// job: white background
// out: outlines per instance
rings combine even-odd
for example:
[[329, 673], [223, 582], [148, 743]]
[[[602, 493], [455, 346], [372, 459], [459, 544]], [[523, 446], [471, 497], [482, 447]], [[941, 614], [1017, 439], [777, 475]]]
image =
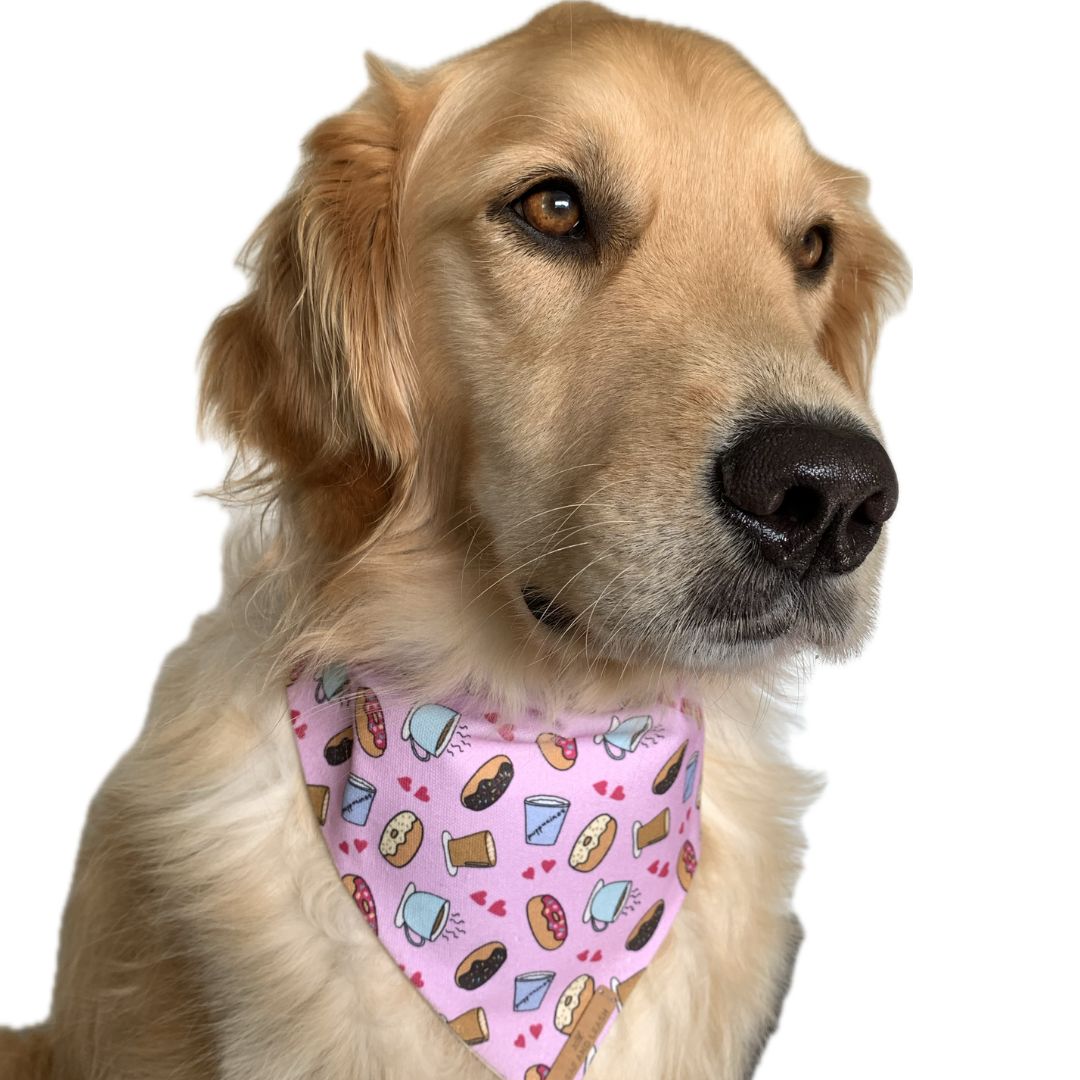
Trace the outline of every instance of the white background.
[[[875, 210], [914, 263], [916, 288], [906, 313], [889, 325], [879, 357], [874, 395], [902, 481], [877, 638], [857, 663], [818, 672], [803, 701], [807, 730], [794, 741], [799, 761], [829, 773], [829, 790], [807, 819], [811, 847], [797, 902], [809, 933], [783, 1023], [760, 1069], [760, 1080], [1079, 1076], [1074, 1046], [1077, 962], [1076, 813], [1080, 709], [1075, 699], [1076, 571], [1077, 214], [1075, 37], [1048, 5], [925, 4], [625, 2], [622, 10], [692, 25], [732, 41], [777, 84], [824, 153], [870, 173]], [[223, 511], [193, 494], [218, 482], [225, 458], [194, 438], [195, 356], [206, 325], [244, 286], [231, 260], [292, 175], [302, 134], [362, 89], [364, 49], [420, 67], [507, 30], [532, 13], [532, 3], [351, 4], [22, 5], [7, 16], [1, 49], [4, 248], [0, 335], [4, 496], [0, 798], [0, 1022], [31, 1023], [47, 1013], [59, 921], [87, 802], [112, 763], [135, 736], [161, 657], [216, 598]]]

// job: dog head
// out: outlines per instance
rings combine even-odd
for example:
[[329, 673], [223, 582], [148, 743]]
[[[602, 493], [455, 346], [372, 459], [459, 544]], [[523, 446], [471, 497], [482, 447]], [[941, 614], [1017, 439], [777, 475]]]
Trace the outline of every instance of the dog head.
[[424, 73], [408, 73], [371, 61], [373, 85], [353, 108], [314, 129], [293, 188], [260, 228], [251, 251], [253, 290], [214, 323], [205, 352], [204, 407], [254, 464], [253, 482], [267, 481], [295, 526], [332, 561], [403, 524], [455, 549], [482, 589], [501, 595], [506, 613], [557, 643], [585, 643], [603, 657], [711, 668], [805, 649], [840, 656], [858, 646], [871, 623], [884, 524], [896, 505], [897, 481], [866, 398], [869, 367], [881, 319], [904, 292], [905, 262], [865, 208], [865, 179], [818, 156], [778, 94], [732, 48], [697, 33], [619, 17], [592, 4], [550, 8], [516, 33]]

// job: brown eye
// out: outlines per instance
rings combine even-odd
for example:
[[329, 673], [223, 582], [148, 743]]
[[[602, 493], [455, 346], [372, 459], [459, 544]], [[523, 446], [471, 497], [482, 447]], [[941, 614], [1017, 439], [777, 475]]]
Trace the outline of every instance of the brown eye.
[[533, 189], [519, 201], [519, 212], [526, 222], [539, 232], [549, 236], [560, 238], [580, 235], [583, 229], [583, 213], [579, 199], [573, 191], [558, 184]]
[[806, 231], [796, 245], [794, 252], [794, 260], [798, 271], [809, 276], [819, 276], [828, 268], [832, 253], [831, 230], [825, 225], [816, 225]]

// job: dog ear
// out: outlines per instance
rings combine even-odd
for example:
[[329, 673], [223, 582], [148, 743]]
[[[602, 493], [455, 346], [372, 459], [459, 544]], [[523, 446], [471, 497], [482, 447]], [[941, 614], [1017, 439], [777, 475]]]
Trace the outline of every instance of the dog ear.
[[838, 175], [838, 182], [848, 188], [848, 206], [836, 221], [838, 251], [835, 266], [835, 278], [819, 342], [823, 355], [856, 392], [865, 397], [868, 392], [870, 370], [880, 329], [886, 318], [901, 306], [910, 286], [910, 270], [902, 253], [883, 231], [867, 207], [868, 182], [863, 176], [846, 172]]
[[259, 226], [240, 259], [251, 276], [249, 294], [219, 315], [208, 332], [202, 355], [201, 414], [204, 424], [225, 436], [235, 447], [240, 468], [231, 470], [225, 494], [271, 496], [289, 505], [300, 524], [334, 550], [352, 547], [401, 496], [416, 458], [415, 389], [404, 310], [402, 266], [396, 231], [396, 181], [403, 114], [408, 108], [409, 89], [401, 78], [375, 58], [367, 57], [372, 86], [351, 109], [318, 125], [304, 141], [302, 162], [289, 191]]

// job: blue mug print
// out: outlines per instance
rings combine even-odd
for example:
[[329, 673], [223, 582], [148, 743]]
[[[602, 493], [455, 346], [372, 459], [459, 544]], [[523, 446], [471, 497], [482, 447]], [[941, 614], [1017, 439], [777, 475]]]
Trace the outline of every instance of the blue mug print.
[[601, 878], [595, 886], [586, 905], [582, 921], [591, 924], [594, 930], [603, 931], [620, 916], [632, 887], [631, 881], [619, 881], [606, 883]]
[[415, 755], [422, 762], [441, 755], [453, 736], [460, 720], [460, 714], [447, 706], [432, 703], [414, 707], [406, 716], [402, 729], [402, 738], [410, 744]]
[[407, 886], [401, 900], [394, 919], [395, 926], [402, 929], [408, 942], [417, 947], [423, 946], [426, 942], [435, 940], [443, 931], [450, 913], [450, 905], [449, 901], [435, 894], [416, 890], [415, 884], [410, 882]]
[[699, 762], [699, 755], [696, 751], [690, 759], [687, 765], [684, 781], [684, 787], [682, 797], [683, 802], [688, 801], [693, 791], [695, 781]]
[[642, 738], [652, 728], [652, 717], [647, 715], [627, 717], [621, 721], [616, 717], [612, 717], [611, 727], [608, 732], [594, 736], [594, 742], [598, 744], [603, 743], [606, 751], [611, 758], [620, 760], [636, 750]]
[[316, 681], [315, 696], [317, 703], [323, 704], [340, 694], [348, 686], [348, 671], [344, 665], [334, 664], [329, 666], [320, 673]]

